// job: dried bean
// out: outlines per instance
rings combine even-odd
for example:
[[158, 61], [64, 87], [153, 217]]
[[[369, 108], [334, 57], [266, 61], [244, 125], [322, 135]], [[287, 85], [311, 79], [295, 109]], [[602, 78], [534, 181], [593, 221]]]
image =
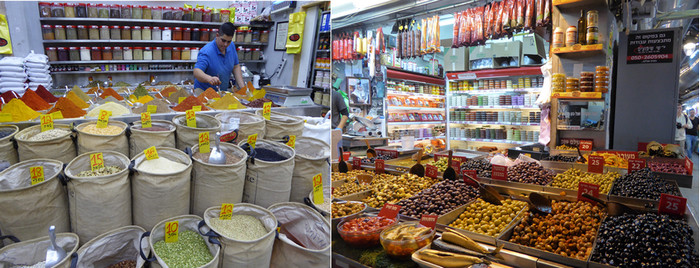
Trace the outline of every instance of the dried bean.
[[51, 129], [53, 130], [49, 130], [42, 132], [38, 133], [32, 137], [28, 138], [28, 141], [44, 141], [66, 136], [70, 134], [70, 131], [63, 129]]
[[214, 259], [203, 238], [198, 233], [189, 230], [179, 232], [179, 237], [177, 242], [167, 243], [163, 240], [156, 242], [153, 246], [153, 248], [156, 253], [169, 267], [188, 268], [193, 268], [200, 267]]
[[212, 229], [224, 236], [238, 240], [246, 241], [250, 241], [258, 239], [266, 235], [268, 231], [260, 220], [250, 215], [232, 215], [230, 220], [224, 220], [217, 218], [210, 219], [210, 222]]
[[125, 260], [111, 265], [107, 267], [110, 268], [135, 268], [136, 266], [136, 261], [132, 260]]
[[109, 175], [114, 174], [119, 172], [123, 169], [122, 168], [115, 166], [105, 166], [105, 167], [95, 170], [88, 170], [80, 172], [77, 176], [78, 177], [92, 177]]
[[255, 148], [255, 159], [259, 159], [265, 161], [271, 162], [275, 162], [282, 161], [288, 159], [288, 158], [283, 156], [276, 152], [275, 151], [263, 148]]

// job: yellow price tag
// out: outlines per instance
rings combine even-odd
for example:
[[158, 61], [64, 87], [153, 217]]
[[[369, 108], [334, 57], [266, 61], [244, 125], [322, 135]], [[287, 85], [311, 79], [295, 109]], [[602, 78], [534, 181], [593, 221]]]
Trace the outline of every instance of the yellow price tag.
[[288, 140], [287, 145], [293, 148], [295, 148], [295, 144], [296, 136], [294, 135], [289, 135], [289, 142]]
[[211, 151], [210, 148], [210, 137], [209, 132], [203, 132], [199, 133], [199, 152], [203, 154], [205, 153], [209, 153]]
[[31, 185], [34, 185], [42, 182], [45, 180], [44, 175], [44, 170], [43, 166], [32, 166], [34, 167], [30, 167], [30, 173]]
[[53, 117], [50, 115], [41, 115], [41, 119], [40, 117], [41, 123], [41, 132], [54, 129]]
[[90, 155], [90, 160], [91, 170], [94, 171], [99, 169], [104, 168], [104, 162], [103, 153], [95, 153]]
[[165, 222], [165, 241], [166, 243], [170, 243], [177, 242], [179, 237], [179, 223], [180, 222], [176, 221]]
[[12, 114], [10, 113], [0, 113], [0, 122], [11, 122], [13, 121]]
[[151, 114], [150, 112], [143, 112], [145, 113], [141, 113], [141, 124], [142, 128], [148, 128], [152, 127], [152, 123]]
[[255, 145], [257, 140], [258, 134], [256, 133], [257, 134], [253, 134], [249, 136], [248, 135], [247, 142], [251, 148], [251, 150], [253, 150], [255, 149]]
[[187, 126], [192, 128], [196, 128], [197, 126], [196, 122], [195, 111], [193, 110], [187, 110], [186, 113], [186, 118]]
[[179, 97], [178, 100], [178, 104], [182, 103], [184, 101], [185, 97]]
[[53, 113], [51, 113], [51, 117], [52, 116], [54, 120], [61, 119], [63, 119], [62, 113], [61, 111], [57, 111]]
[[229, 110], [232, 110], [237, 109], [237, 104], [229, 104], [228, 107]]
[[235, 204], [227, 203], [222, 203], [219, 218], [222, 220], [230, 220], [232, 216], [232, 212], [234, 205]]
[[157, 112], [157, 106], [155, 105], [148, 105], [147, 108], [147, 112], [151, 113], [152, 114]]
[[197, 111], [195, 112], [201, 111], [202, 107], [200, 106], [194, 106], [193, 105], [192, 110]]
[[152, 146], [143, 151], [146, 157], [147, 161], [148, 160], [158, 159], [159, 157], [156, 149], [155, 146]]
[[271, 110], [272, 103], [270, 102], [265, 102], [263, 105], [263, 116], [266, 120], [270, 120]]
[[106, 128], [108, 125], [109, 118], [111, 114], [111, 112], [103, 110], [100, 110], [100, 113], [97, 122], [96, 127], [99, 128]]
[[320, 173], [313, 177], [313, 192], [314, 204], [319, 204], [319, 205], [324, 203], [324, 198], [322, 182], [322, 174]]

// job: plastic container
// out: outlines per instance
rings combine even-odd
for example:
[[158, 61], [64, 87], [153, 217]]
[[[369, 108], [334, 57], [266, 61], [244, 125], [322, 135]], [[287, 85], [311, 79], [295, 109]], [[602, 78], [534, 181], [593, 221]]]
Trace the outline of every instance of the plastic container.
[[51, 7], [51, 17], [65, 17], [64, 7], [62, 6], [65, 4], [59, 3], [54, 3]]
[[252, 49], [250, 48], [244, 48], [245, 51], [243, 60], [251, 60], [252, 58]]
[[131, 19], [132, 17], [132, 5], [121, 5], [120, 14], [121, 12], [121, 18], [127, 19]]
[[408, 222], [404, 222], [393, 225], [381, 232], [380, 237], [380, 243], [388, 255], [399, 258], [409, 258], [416, 251], [431, 243], [435, 234], [435, 230], [431, 229], [426, 233], [411, 238], [406, 235], [402, 236], [402, 239], [391, 239], [386, 235], [399, 228], [405, 228], [410, 227], [419, 228], [421, 227], [426, 228], [417, 221], [412, 221]]
[[187, 47], [183, 48], [182, 49], [181, 56], [181, 60], [190, 60], [191, 58], [191, 49]]
[[576, 34], [577, 34], [577, 30], [575, 26], [569, 26], [566, 31], [565, 41], [567, 47], [570, 47], [576, 44], [577, 39]]
[[141, 40], [142, 34], [142, 28], [139, 26], [133, 26], [132, 29], [131, 40]]
[[132, 51], [133, 56], [133, 60], [143, 60], [143, 55], [144, 47], [134, 47]]
[[180, 41], [178, 40], [183, 40], [183, 32], [181, 27], [175, 27], [172, 32], [172, 40], [175, 40]]
[[247, 43], [251, 43], [252, 41], [252, 30], [247, 30], [246, 32], [245, 30], [245, 35], [244, 42]]
[[178, 8], [174, 8], [173, 11], [173, 20], [179, 20], [177, 21], [183, 20], [184, 8], [180, 8], [182, 7]]
[[144, 26], [142, 30], [142, 33], [141, 40], [151, 40], [152, 31], [150, 26]]
[[131, 26], [122, 26], [121, 29], [121, 36], [122, 40], [131, 40], [131, 30], [132, 32]]
[[191, 36], [192, 30], [191, 28], [183, 28], [182, 35], [181, 41], [182, 40], [189, 41], [191, 40]]
[[152, 19], [152, 9], [148, 6], [145, 5], [141, 6], [143, 14], [143, 19], [150, 20]]
[[195, 47], [191, 48], [191, 56], [190, 54], [191, 60], [197, 60], [198, 54], [200, 50], [198, 47]]
[[61, 61], [68, 61], [69, 59], [68, 49], [65, 47], [59, 47], [57, 48], [57, 52], [58, 60]]
[[151, 15], [153, 20], [162, 20], [163, 18], [163, 7], [158, 6], [155, 6], [151, 7]]
[[230, 18], [230, 10], [221, 10], [220, 13], [221, 21], [219, 22], [228, 22]]
[[102, 50], [102, 60], [113, 60], [112, 49], [111, 47], [103, 47]]
[[87, 9], [88, 17], [91, 18], [97, 18], [98, 16], [98, 9], [97, 4], [88, 3], [87, 5]]
[[75, 7], [75, 17], [78, 17], [83, 18], [87, 17], [87, 4], [85, 3], [78, 3]]
[[141, 6], [139, 5], [133, 5], [132, 8], [132, 18], [135, 19], [143, 19], [143, 10]]
[[[188, 40], [195, 41], [199, 41], [201, 37], [201, 32], [199, 28], [193, 28], [192, 31], [191, 38]], [[187, 40], [186, 38], [185, 40]]]
[[172, 40], [172, 29], [169, 27], [163, 27], [162, 34], [162, 40], [163, 40], [167, 41]]
[[82, 40], [86, 40], [89, 39], [88, 29], [86, 25], [78, 25], [77, 27], [77, 31], [78, 39]]
[[97, 7], [98, 14], [98, 18], [109, 18], [110, 14], [110, 10], [108, 6], [103, 4], [98, 4]]
[[78, 47], [70, 47], [68, 48], [69, 60], [72, 61], [80, 61], [80, 51]]
[[64, 10], [64, 14], [66, 18], [75, 18], [76, 16], [75, 7], [75, 3], [65, 3], [63, 4]]
[[253, 30], [252, 33], [252, 37], [251, 42], [259, 42], [260, 38], [260, 31], [258, 30]]
[[123, 48], [121, 47], [114, 47], [112, 51], [113, 60], [123, 60]]
[[123, 54], [124, 60], [133, 60], [133, 48], [131, 47], [124, 47], [123, 50]]
[[553, 38], [553, 46], [556, 47], [564, 47], [565, 40], [564, 35], [565, 34], [563, 29], [560, 27], [556, 27], [554, 31]]
[[162, 36], [162, 31], [160, 27], [153, 27], [151, 34], [151, 40], [161, 40]]
[[105, 25], [101, 26], [100, 27], [100, 40], [109, 40], [110, 38], [110, 31], [109, 26]]
[[91, 52], [89, 47], [80, 47], [80, 60], [83, 61], [90, 61], [91, 59]]
[[181, 60], [181, 54], [182, 48], [180, 48], [176, 47], [172, 49], [172, 60]]
[[261, 56], [261, 49], [259, 48], [254, 48], [252, 52], [251, 60], [260, 60]]
[[163, 58], [162, 47], [156, 47], [152, 49], [153, 53], [153, 60], [162, 60]]
[[263, 30], [262, 32], [261, 30], [260, 38], [260, 42], [265, 43], [267, 43], [269, 40], [269, 31], [267, 30]]
[[119, 26], [112, 26], [110, 32], [110, 38], [113, 40], [120, 40], [122, 39], [121, 34], [121, 27]]
[[206, 9], [205, 8], [202, 12], [202, 22], [211, 22], [211, 18], [212, 10]]
[[211, 22], [221, 22], [221, 17], [219, 9], [214, 9], [211, 14]]
[[197, 8], [193, 10], [193, 14], [192, 21], [202, 22], [203, 12], [204, 10], [200, 8]]
[[66, 35], [65, 26], [61, 25], [57, 25], [53, 26], [54, 35], [54, 39], [57, 40], [64, 40], [66, 39]]
[[45, 50], [45, 52], [49, 59], [49, 61], [58, 61], [57, 50], [57, 48], [55, 47], [47, 47]]
[[55, 40], [55, 34], [54, 27], [50, 25], [42, 25], [42, 32], [43, 40]]
[[183, 13], [182, 20], [185, 21], [192, 21], [193, 19], [193, 9], [191, 8], [185, 8], [183, 9]]
[[99, 47], [92, 47], [91, 50], [91, 59], [94, 60], [102, 60], [102, 56], [101, 51]]
[[153, 60], [153, 52], [151, 47], [145, 47], [143, 51], [143, 60]]
[[239, 44], [240, 43], [244, 43], [245, 37], [245, 30], [236, 30], [235, 33], [235, 43]]
[[39, 2], [40, 16], [41, 17], [51, 17], [52, 15], [51, 13], [52, 3], [46, 2]]
[[[374, 246], [380, 243], [380, 234], [386, 229], [387, 229], [396, 223], [396, 219], [391, 219], [381, 218], [377, 216], [370, 216], [367, 214], [362, 213], [355, 217], [348, 217], [340, 222], [337, 227], [337, 230], [343, 240], [347, 243], [353, 246], [362, 248]], [[364, 224], [377, 221], [382, 224], [377, 224], [377, 227], [369, 228], [367, 230], [359, 231], [344, 230], [344, 226], [350, 222], [354, 222], [355, 219], [364, 219]]]
[[199, 41], [209, 41], [210, 37], [210, 29], [206, 28], [202, 28], [204, 29], [201, 29], [200, 37]]
[[121, 9], [120, 5], [114, 4], [112, 6], [111, 4], [109, 8], [110, 12], [110, 18], [121, 18]]
[[89, 39], [92, 40], [99, 40], [100, 38], [99, 26], [95, 25], [90, 25], [89, 28], [88, 33], [89, 31]]
[[240, 46], [236, 48], [237, 52], [237, 55], [239, 60], [243, 60], [245, 55], [243, 54], [245, 54], [245, 50], [241, 47]]
[[169, 7], [163, 7], [162, 15], [162, 19], [165, 20], [172, 20], [173, 18], [173, 8]]
[[169, 47], [165, 47], [164, 49], [163, 47], [162, 58], [164, 60], [172, 60], [172, 51], [173, 49]]

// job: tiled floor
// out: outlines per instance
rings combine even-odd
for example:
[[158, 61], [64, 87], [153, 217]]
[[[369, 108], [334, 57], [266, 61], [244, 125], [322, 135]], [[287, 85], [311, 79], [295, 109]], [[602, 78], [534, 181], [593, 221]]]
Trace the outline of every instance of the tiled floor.
[[680, 188], [683, 196], [687, 198], [687, 201], [690, 205], [691, 211], [695, 218], [697, 223], [699, 221], [698, 218], [699, 197], [700, 192], [699, 191], [699, 183], [698, 178], [699, 172], [698, 167], [699, 169], [698, 162], [698, 155], [693, 153], [692, 158], [694, 164], [693, 179], [693, 188]]

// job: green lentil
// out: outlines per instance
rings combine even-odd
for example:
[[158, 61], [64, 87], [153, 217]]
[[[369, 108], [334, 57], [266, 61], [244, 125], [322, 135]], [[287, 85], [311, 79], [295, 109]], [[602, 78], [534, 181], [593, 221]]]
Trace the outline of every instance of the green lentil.
[[83, 171], [78, 174], [77, 177], [89, 177], [102, 176], [114, 174], [120, 172], [122, 169], [120, 167], [114, 166], [105, 166], [105, 167], [98, 169], [94, 171], [90, 170]]
[[222, 220], [218, 218], [212, 218], [210, 221], [212, 229], [224, 236], [238, 240], [245, 241], [250, 241], [258, 239], [264, 236], [268, 232], [267, 230], [260, 220], [252, 216], [246, 215], [232, 215], [231, 220]]
[[188, 230], [179, 233], [177, 242], [167, 243], [163, 240], [156, 242], [153, 247], [156, 253], [169, 267], [184, 268], [193, 268], [200, 267], [211, 261], [213, 257], [203, 239], [200, 235], [193, 231]]

